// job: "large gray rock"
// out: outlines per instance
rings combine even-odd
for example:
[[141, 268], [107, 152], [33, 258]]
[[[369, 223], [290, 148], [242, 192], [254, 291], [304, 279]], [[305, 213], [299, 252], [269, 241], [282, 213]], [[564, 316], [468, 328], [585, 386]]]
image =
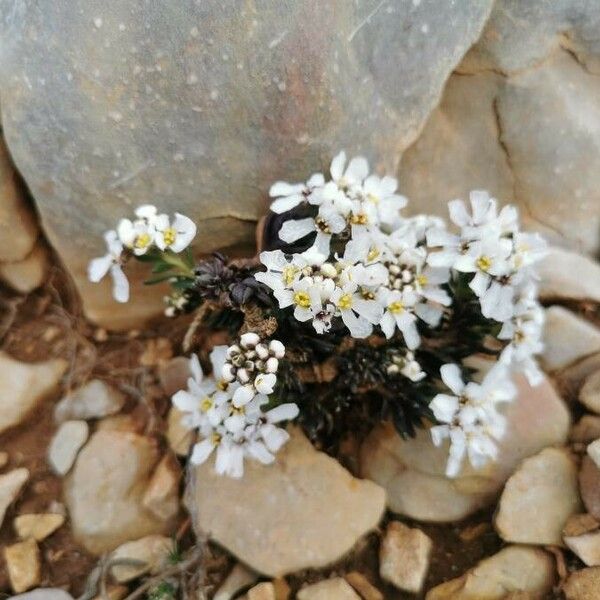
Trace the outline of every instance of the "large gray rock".
[[37, 201], [45, 229], [82, 291], [88, 316], [123, 325], [125, 315], [143, 317], [157, 309], [136, 289], [132, 291], [139, 303], [115, 308], [106, 287], [92, 287], [84, 278], [85, 263], [102, 250], [101, 232], [136, 205], [153, 200], [161, 209], [180, 210], [199, 222], [197, 250], [251, 243], [255, 221], [264, 209], [268, 187], [276, 179], [304, 178], [315, 169], [324, 168], [338, 148], [367, 152], [382, 166], [393, 169], [403, 149], [414, 140], [431, 109], [437, 104], [446, 78], [479, 35], [492, 7], [492, 0], [473, 3], [397, 2], [374, 0], [294, 3], [269, 0], [250, 6], [231, 0], [209, 0], [195, 3], [172, 0], [150, 3], [140, 0], [59, 0], [52, 2], [6, 0], [0, 22], [0, 100], [4, 132], [14, 158]]

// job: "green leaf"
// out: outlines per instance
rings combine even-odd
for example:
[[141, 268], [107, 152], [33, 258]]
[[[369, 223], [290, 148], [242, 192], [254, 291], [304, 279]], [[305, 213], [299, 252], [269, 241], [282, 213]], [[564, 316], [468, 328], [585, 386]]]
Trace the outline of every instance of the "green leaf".
[[146, 280], [144, 282], [145, 285], [152, 285], [163, 282], [169, 280], [173, 278], [173, 274], [168, 274], [164, 275], [160, 275]]
[[163, 262], [159, 262], [154, 265], [152, 269], [152, 273], [163, 273], [169, 271], [173, 269], [173, 266]]

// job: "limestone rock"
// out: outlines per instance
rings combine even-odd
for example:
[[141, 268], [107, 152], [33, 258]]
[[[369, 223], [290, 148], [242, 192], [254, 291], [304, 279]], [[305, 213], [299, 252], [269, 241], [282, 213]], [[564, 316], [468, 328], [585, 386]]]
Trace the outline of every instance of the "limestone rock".
[[508, 479], [501, 497], [495, 520], [496, 529], [503, 539], [510, 542], [545, 545], [562, 545], [562, 530], [569, 516], [577, 512], [581, 506], [577, 483], [577, 469], [573, 458], [565, 449], [547, 448], [538, 454], [524, 460], [517, 471]]
[[143, 505], [151, 512], [161, 520], [168, 520], [174, 518], [177, 514], [179, 510], [179, 487], [181, 476], [181, 470], [178, 463], [172, 455], [166, 455], [158, 464], [151, 478], [142, 500]]
[[270, 582], [264, 582], [259, 584], [258, 584], [249, 590], [247, 594], [247, 600], [277, 600], [274, 584]]
[[584, 358], [569, 366], [554, 373], [553, 376], [556, 379], [561, 390], [563, 390], [564, 396], [570, 398], [577, 397], [583, 384], [588, 377], [600, 369], [600, 353], [594, 353], [589, 356]]
[[548, 371], [563, 368], [586, 356], [600, 351], [600, 330], [590, 323], [566, 309], [559, 306], [552, 306], [546, 310], [545, 341], [545, 348], [541, 356], [541, 362]]
[[564, 592], [567, 600], [596, 600], [600, 586], [600, 567], [592, 567], [576, 571], [571, 574], [563, 587]]
[[38, 236], [38, 229], [35, 217], [32, 211], [27, 205], [23, 192], [17, 181], [16, 174], [4, 141], [0, 137], [0, 241], [0, 262], [9, 262], [23, 260], [31, 251]]
[[438, 103], [446, 78], [480, 34], [493, 1], [434, 5], [423, 2], [381, 3], [322, 2], [315, 0], [293, 4], [270, 0], [256, 6], [241, 6], [233, 0], [194, 4], [170, 0], [154, 4], [151, 11], [143, 0], [134, 0], [125, 7], [117, 0], [108, 0], [98, 7], [83, 0], [61, 0], [46, 4], [10, 0], [5, 11], [12, 16], [0, 23], [0, 81], [3, 129], [13, 157], [34, 196], [50, 238], [81, 289], [87, 315], [114, 325], [158, 311], [161, 291], [132, 289], [133, 304], [112, 304], [108, 287], [88, 284], [83, 274], [88, 260], [103, 250], [101, 234], [134, 206], [155, 200], [161, 210], [184, 212], [199, 223], [198, 251], [253, 242], [253, 222], [264, 209], [269, 184], [277, 179], [296, 180], [324, 167], [342, 145], [350, 152], [367, 151], [376, 162], [393, 169], [401, 151], [414, 140], [431, 109]]
[[29, 471], [25, 468], [18, 468], [0, 476], [0, 526], [2, 525], [6, 511], [10, 504], [15, 500], [23, 486], [29, 478]]
[[550, 247], [547, 256], [535, 267], [540, 278], [539, 287], [539, 294], [541, 298], [552, 299], [563, 298], [571, 300], [592, 300], [600, 303], [600, 263], [586, 256], [557, 247]]
[[24, 540], [32, 537], [35, 541], [42, 541], [63, 525], [65, 518], [63, 515], [54, 513], [46, 513], [44, 514], [25, 514], [17, 516], [14, 520], [13, 525], [16, 532], [20, 539]]
[[521, 2], [517, 0], [499, 0], [495, 4], [489, 20], [480, 39], [467, 56], [467, 63], [474, 69], [491, 69], [509, 73], [528, 69], [538, 66], [544, 59], [563, 47], [574, 53], [587, 69], [596, 73], [600, 72], [600, 45], [594, 34], [600, 26], [600, 11], [597, 3], [592, 0], [554, 0], [550, 2]]
[[600, 469], [589, 456], [584, 456], [582, 460], [579, 476], [579, 483], [581, 496], [584, 504], [588, 512], [596, 518], [600, 520]]
[[0, 432], [23, 422], [42, 399], [55, 389], [67, 367], [67, 363], [61, 359], [54, 359], [37, 363], [27, 363], [15, 360], [5, 353], [0, 351]]
[[343, 578], [337, 577], [314, 584], [303, 587], [297, 594], [298, 600], [360, 600], [360, 598], [349, 584]]
[[555, 578], [554, 561], [548, 553], [540, 549], [524, 546], [508, 546], [496, 554], [483, 560], [475, 567], [460, 577], [441, 584], [430, 590], [426, 595], [426, 600], [504, 600], [513, 592], [521, 592], [530, 593], [534, 598], [543, 597], [551, 591]]
[[[440, 522], [459, 520], [488, 504], [493, 500], [510, 474], [521, 460], [538, 452], [547, 446], [564, 443], [567, 439], [570, 417], [564, 404], [547, 380], [535, 388], [530, 386], [522, 376], [515, 379], [519, 390], [518, 398], [505, 410], [508, 421], [507, 434], [500, 444], [499, 460], [480, 470], [475, 470], [466, 464], [457, 479], [449, 479], [444, 476], [447, 457], [447, 447], [435, 448], [427, 431], [419, 431], [414, 439], [402, 441], [391, 425], [375, 428], [361, 448], [361, 473], [386, 488], [390, 510], [418, 520]], [[541, 413], [545, 419], [538, 418]]]
[[113, 549], [122, 543], [152, 534], [161, 534], [168, 531], [169, 523], [159, 519], [144, 507], [142, 501], [152, 473], [159, 457], [156, 445], [148, 438], [128, 432], [103, 430], [93, 434], [84, 448], [80, 451], [75, 464], [64, 483], [64, 491], [74, 534], [78, 541], [91, 552], [99, 554]]
[[108, 586], [106, 594], [102, 595], [102, 594], [94, 597], [93, 600], [122, 600], [129, 594], [129, 590], [127, 586], [121, 585]]
[[75, 390], [66, 396], [55, 406], [55, 418], [59, 423], [69, 419], [80, 420], [100, 418], [117, 413], [124, 406], [125, 398], [123, 394], [102, 380], [92, 379], [81, 387]]
[[193, 430], [190, 430], [182, 424], [183, 413], [173, 406], [170, 410], [167, 419], [167, 428], [166, 435], [170, 448], [179, 456], [187, 456], [187, 455], [194, 440], [195, 434]]
[[[238, 480], [216, 475], [210, 461], [191, 471], [191, 481], [186, 494], [186, 504], [198, 531], [209, 532], [213, 539], [255, 570], [270, 576], [276, 576], [306, 568], [324, 566], [338, 559], [353, 547], [358, 539], [376, 526], [384, 510], [385, 492], [372, 482], [355, 479], [335, 460], [316, 450], [299, 430], [293, 429], [291, 439], [277, 455], [276, 461], [272, 465], [264, 466], [252, 461], [246, 462], [244, 479]], [[232, 503], [231, 498], [243, 498], [244, 502]]]
[[0, 264], [0, 278], [16, 291], [23, 294], [27, 294], [33, 291], [42, 285], [45, 281], [49, 265], [48, 253], [45, 247], [39, 242], [31, 252], [22, 260], [17, 262], [5, 263]]
[[167, 565], [169, 556], [173, 552], [174, 544], [172, 539], [159, 535], [150, 535], [134, 541], [124, 543], [111, 554], [111, 561], [128, 560], [141, 562], [140, 566], [117, 564], [111, 568], [111, 572], [117, 583], [125, 583], [148, 573], [155, 574], [159, 572]]
[[600, 468], [600, 438], [588, 445], [587, 449], [587, 453], [592, 459], [598, 468]]
[[9, 456], [7, 452], [3, 451], [0, 451], [0, 468], [3, 468], [7, 464], [9, 460]]
[[569, 436], [571, 441], [587, 444], [599, 438], [600, 438], [600, 415], [583, 415], [579, 421], [574, 425]]
[[415, 594], [421, 591], [429, 565], [432, 543], [431, 539], [419, 529], [412, 529], [397, 521], [393, 521], [388, 526], [380, 547], [380, 574], [382, 578], [390, 582], [398, 588]]
[[68, 593], [58, 588], [38, 588], [28, 592], [14, 596], [13, 595], [11, 600], [73, 600], [73, 597]]
[[598, 414], [600, 414], [600, 369], [587, 377], [579, 393], [579, 400], [588, 408]]
[[77, 454], [88, 438], [89, 432], [89, 427], [86, 421], [67, 421], [61, 424], [51, 441], [48, 452], [48, 461], [54, 472], [60, 475], [65, 475], [71, 468], [76, 458]]
[[354, 571], [345, 575], [346, 580], [355, 590], [363, 600], [384, 600], [383, 594], [374, 586], [370, 582], [365, 576], [358, 572]]
[[34, 587], [40, 582], [41, 574], [41, 566], [39, 549], [35, 540], [30, 538], [24, 541], [8, 546], [4, 547], [4, 557], [11, 586], [14, 592], [18, 593], [23, 592]]
[[214, 600], [231, 600], [240, 590], [253, 584], [258, 578], [258, 574], [239, 563], [237, 563], [217, 591], [213, 599]]
[[594, 531], [575, 536], [565, 536], [564, 541], [568, 548], [572, 550], [587, 566], [600, 566], [600, 528]]

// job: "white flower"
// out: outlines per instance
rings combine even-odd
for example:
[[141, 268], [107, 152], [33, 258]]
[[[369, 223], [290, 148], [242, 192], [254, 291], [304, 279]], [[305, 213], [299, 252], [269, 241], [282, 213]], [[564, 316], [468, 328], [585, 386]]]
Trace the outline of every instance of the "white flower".
[[146, 220], [142, 219], [134, 221], [127, 219], [121, 219], [118, 225], [117, 230], [118, 235], [123, 245], [132, 250], [135, 255], [143, 255], [151, 248], [154, 242], [155, 233], [153, 228]]
[[325, 183], [323, 175], [318, 173], [311, 176], [307, 183], [290, 184], [282, 181], [278, 181], [271, 186], [269, 193], [270, 197], [275, 198], [270, 207], [272, 211], [278, 214], [288, 211], [302, 203], [306, 202], [307, 197], [315, 188], [322, 187]]
[[470, 382], [466, 384], [462, 381], [459, 366], [452, 364], [447, 364], [441, 367], [441, 378], [454, 394], [437, 394], [430, 403], [430, 407], [436, 418], [441, 424], [432, 428], [431, 433], [434, 444], [439, 446], [446, 437], [450, 440], [450, 450], [446, 473], [451, 478], [458, 474], [463, 459], [466, 454], [474, 468], [482, 467], [488, 460], [496, 458], [497, 448], [495, 441], [500, 439], [504, 434], [506, 425], [504, 417], [497, 411], [497, 404], [513, 401], [517, 391], [505, 367], [499, 363], [488, 372], [481, 384]]
[[183, 251], [191, 242], [195, 236], [197, 230], [196, 226], [191, 219], [179, 213], [176, 213], [172, 223], [170, 221], [168, 215], [162, 214], [155, 217], [154, 222], [154, 227], [156, 232], [155, 243], [158, 248], [163, 251], [168, 249], [176, 253]]
[[365, 180], [362, 189], [364, 196], [364, 201], [375, 205], [378, 215], [378, 219], [381, 224], [391, 227], [398, 225], [400, 215], [400, 210], [405, 207], [408, 201], [405, 197], [395, 193], [397, 189], [398, 183], [395, 178], [387, 176], [381, 178], [376, 175], [370, 175]]
[[363, 338], [367, 337], [372, 333], [373, 325], [379, 323], [383, 312], [381, 307], [374, 297], [363, 294], [356, 284], [348, 284], [343, 287], [336, 287], [330, 299], [332, 304], [336, 306], [337, 312], [353, 337], [358, 338]]
[[351, 159], [347, 167], [345, 169], [346, 161], [346, 153], [342, 151], [332, 159], [330, 170], [332, 179], [341, 190], [351, 190], [356, 186], [360, 186], [369, 173], [369, 168], [367, 160], [363, 157], [356, 157]]
[[326, 208], [320, 210], [316, 218], [308, 218], [296, 220], [289, 220], [284, 222], [279, 231], [279, 236], [281, 240], [289, 244], [293, 243], [303, 238], [311, 233], [317, 232], [317, 239], [314, 244], [319, 247], [328, 247], [332, 235], [341, 233], [346, 227], [346, 221], [344, 217], [334, 210], [330, 208]]
[[135, 211], [135, 215], [140, 219], [146, 220], [145, 221], [152, 226], [157, 215], [157, 209], [155, 205], [148, 205], [139, 206]]
[[104, 238], [107, 248], [107, 252], [104, 256], [91, 260], [88, 266], [88, 277], [91, 282], [98, 283], [109, 271], [113, 281], [113, 297], [119, 302], [124, 303], [128, 301], [129, 297], [129, 283], [121, 267], [121, 258], [123, 251], [123, 245], [115, 231], [111, 230], [104, 234]]
[[282, 309], [290, 306], [294, 306], [294, 317], [301, 322], [310, 320], [314, 317], [315, 311], [320, 310], [322, 306], [321, 293], [321, 286], [311, 277], [305, 277], [301, 279], [294, 281], [290, 289], [278, 289], [274, 290], [274, 295]]
[[417, 330], [416, 323], [416, 317], [414, 313], [415, 305], [417, 301], [417, 297], [414, 291], [408, 290], [402, 291], [381, 288], [378, 294], [378, 300], [383, 308], [384, 312], [379, 324], [382, 330], [388, 339], [392, 337], [397, 327], [402, 333], [406, 344], [409, 349], [414, 349], [418, 347], [420, 343], [420, 337]]

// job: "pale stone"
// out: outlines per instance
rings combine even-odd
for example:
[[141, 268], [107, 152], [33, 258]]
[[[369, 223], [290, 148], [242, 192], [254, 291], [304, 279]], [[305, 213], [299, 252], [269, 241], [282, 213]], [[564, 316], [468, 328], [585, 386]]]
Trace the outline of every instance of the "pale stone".
[[596, 209], [600, 203], [600, 137], [596, 134], [600, 128], [600, 79], [588, 72], [567, 52], [558, 52], [536, 68], [520, 72], [506, 79], [496, 101], [501, 140], [509, 158], [514, 178], [517, 203], [521, 205], [525, 223], [542, 231], [551, 243], [591, 254], [596, 253], [600, 246], [600, 211]]
[[579, 399], [582, 404], [594, 412], [600, 415], [600, 369], [587, 377], [582, 386], [579, 393]]
[[564, 48], [577, 55], [578, 59], [592, 72], [600, 73], [600, 45], [596, 36], [600, 23], [600, 12], [598, 3], [593, 0], [552, 0], [552, 2], [522, 2], [518, 0], [498, 0], [495, 4], [489, 20], [480, 39], [467, 55], [467, 62], [472, 69], [484, 69], [497, 70], [507, 73], [535, 68], [549, 56]]
[[22, 260], [30, 253], [38, 236], [38, 229], [35, 217], [32, 211], [28, 206], [21, 187], [17, 182], [17, 177], [3, 139], [0, 136], [0, 262], [9, 262]]
[[343, 578], [337, 577], [303, 587], [297, 595], [297, 600], [360, 600], [360, 597]]
[[35, 363], [27, 363], [15, 360], [4, 352], [0, 351], [0, 432], [23, 422], [40, 402], [57, 387], [67, 367], [66, 361], [59, 359], [52, 359], [47, 361]]
[[564, 541], [567, 547], [573, 551], [587, 566], [600, 566], [600, 529], [592, 532], [583, 534], [576, 536], [565, 536]]
[[127, 586], [119, 585], [108, 586], [108, 587], [105, 595], [99, 595], [94, 597], [93, 600], [122, 600], [129, 595], [129, 589]]
[[178, 463], [174, 457], [170, 455], [166, 455], [159, 463], [154, 471], [142, 500], [143, 505], [151, 512], [159, 518], [163, 520], [169, 520], [176, 516], [179, 510], [179, 486], [181, 478], [181, 470]]
[[546, 309], [545, 340], [545, 347], [541, 356], [541, 361], [545, 369], [550, 371], [563, 368], [588, 355], [600, 352], [600, 330], [591, 323], [576, 315], [572, 312], [560, 306], [552, 306]]
[[421, 591], [429, 566], [430, 557], [433, 545], [431, 539], [419, 529], [412, 529], [397, 521], [392, 521], [387, 528], [380, 549], [380, 564], [379, 568], [381, 577], [394, 585], [398, 588], [415, 594]]
[[577, 468], [573, 458], [565, 449], [547, 448], [538, 454], [524, 460], [518, 469], [508, 480], [501, 496], [494, 524], [499, 534], [505, 541], [541, 545], [562, 545], [562, 529], [570, 515], [580, 511], [581, 505], [577, 482]]
[[[505, 408], [508, 424], [506, 436], [501, 440], [498, 460], [477, 471], [466, 463], [457, 478], [451, 479], [444, 477], [448, 454], [447, 446], [434, 447], [428, 431], [420, 430], [414, 439], [403, 440], [390, 425], [376, 427], [364, 442], [360, 452], [361, 473], [386, 488], [389, 508], [394, 512], [419, 520], [437, 522], [457, 521], [492, 502], [508, 477], [523, 458], [533, 455], [547, 446], [564, 443], [567, 438], [571, 416], [548, 380], [535, 387], [530, 387], [525, 378], [518, 376], [516, 380], [519, 392], [518, 398]], [[543, 413], [544, 419], [538, 418]]]
[[0, 278], [15, 290], [20, 293], [27, 294], [33, 291], [39, 287], [45, 282], [47, 271], [49, 266], [48, 253], [44, 245], [38, 243], [31, 252], [21, 261], [0, 264]]
[[454, 75], [449, 78], [441, 103], [431, 114], [423, 131], [417, 140], [402, 156], [398, 173], [401, 190], [411, 201], [403, 212], [414, 213], [429, 213], [448, 218], [447, 202], [455, 198], [467, 198], [470, 190], [477, 189], [487, 189], [491, 194], [505, 202], [514, 201], [513, 178], [505, 152], [498, 140], [498, 126], [494, 106], [495, 99], [503, 82], [503, 77], [493, 73], [483, 73], [468, 77]]
[[167, 428], [166, 435], [170, 448], [179, 456], [187, 456], [194, 439], [195, 435], [194, 431], [189, 429], [182, 424], [184, 413], [173, 406], [170, 410], [167, 419]]
[[600, 353], [595, 353], [582, 359], [571, 365], [554, 373], [553, 376], [556, 379], [565, 398], [572, 398], [577, 397], [584, 382], [590, 375], [600, 370]]
[[14, 596], [12, 596], [11, 600], [73, 600], [73, 597], [65, 591], [57, 588], [39, 588], [25, 593]]
[[572, 572], [562, 588], [567, 600], [597, 600], [600, 587], [600, 567], [592, 567]]
[[574, 425], [569, 436], [571, 441], [587, 444], [599, 438], [600, 438], [600, 415], [583, 415], [579, 421]]
[[150, 535], [137, 540], [121, 544], [111, 555], [111, 560], [116, 563], [120, 560], [140, 561], [140, 565], [115, 564], [110, 570], [117, 583], [125, 583], [146, 574], [155, 574], [159, 572], [167, 565], [169, 556], [174, 551], [174, 544], [172, 539], [159, 535]]
[[277, 600], [275, 590], [273, 583], [269, 582], [264, 582], [255, 586], [248, 591], [247, 596], [247, 600]]
[[356, 571], [348, 573], [344, 576], [345, 578], [360, 596], [364, 600], [384, 600], [383, 594], [373, 585], [370, 582], [364, 575]]
[[592, 300], [600, 303], [600, 263], [586, 256], [557, 247], [550, 247], [547, 255], [541, 262], [536, 265], [536, 270], [540, 278], [539, 285], [539, 297], [547, 299], [565, 298], [571, 300]]
[[87, 444], [80, 452], [73, 468], [64, 481], [64, 490], [73, 532], [77, 540], [90, 552], [98, 554], [111, 550], [125, 542], [153, 534], [167, 533], [170, 524], [158, 518], [144, 507], [142, 501], [153, 471], [159, 459], [157, 446], [151, 439], [128, 432], [104, 430], [93, 434]]
[[[212, 460], [192, 469], [186, 496], [186, 504], [197, 531], [208, 533], [214, 541], [226, 548], [239, 559], [255, 570], [270, 576], [278, 576], [305, 568], [324, 566], [338, 559], [351, 549], [359, 538], [377, 526], [384, 510], [385, 491], [372, 482], [355, 479], [334, 459], [315, 449], [299, 430], [292, 428], [290, 440], [278, 454], [273, 465], [263, 465], [251, 460], [246, 461], [244, 477], [239, 480], [216, 475]], [[243, 502], [231, 502], [232, 498], [243, 498]]]
[[25, 514], [17, 516], [14, 520], [13, 525], [16, 532], [20, 539], [34, 538], [37, 541], [42, 541], [63, 525], [65, 518], [62, 514], [48, 513], [44, 514]]
[[2, 525], [7, 509], [16, 498], [23, 486], [29, 478], [29, 471], [25, 468], [18, 468], [0, 476], [0, 526]]
[[524, 546], [508, 546], [496, 554], [483, 560], [475, 567], [460, 577], [441, 584], [430, 590], [426, 595], [426, 600], [503, 600], [513, 593], [523, 592], [531, 594], [535, 598], [542, 598], [552, 590], [555, 577], [554, 561], [548, 553], [540, 549]]
[[600, 438], [599, 438], [587, 446], [587, 453], [594, 462], [599, 469], [600, 467]]
[[133, 0], [124, 7], [120, 0], [108, 0], [93, 8], [85, 0], [56, 0], [49, 4], [8, 0], [5, 20], [0, 23], [0, 39], [6, 40], [0, 53], [0, 82], [3, 130], [17, 166], [37, 202], [48, 236], [81, 290], [86, 314], [110, 325], [125, 326], [160, 311], [162, 290], [142, 287], [136, 274], [130, 305], [112, 303], [108, 284], [97, 286], [86, 282], [86, 261], [104, 252], [101, 235], [139, 204], [155, 201], [164, 212], [181, 211], [198, 223], [197, 250], [203, 252], [226, 246], [253, 245], [255, 220], [265, 209], [269, 185], [279, 179], [300, 181], [316, 170], [327, 169], [332, 156], [343, 147], [350, 153], [365, 152], [378, 166], [394, 169], [402, 151], [416, 138], [429, 112], [438, 104], [446, 79], [481, 32], [493, 2], [453, 3], [404, 2], [371, 4], [342, 1], [286, 3], [270, 0], [251, 7], [232, 1], [201, 4], [167, 0], [148, 6], [144, 0]]
[[166, 395], [171, 396], [177, 392], [187, 387], [187, 379], [191, 376], [190, 365], [190, 359], [183, 356], [178, 356], [159, 366], [158, 373], [160, 382], [164, 390]]
[[3, 451], [0, 451], [0, 468], [3, 468], [7, 464], [9, 460], [9, 456], [7, 452]]
[[582, 499], [587, 511], [596, 518], [600, 520], [600, 469], [589, 456], [584, 456], [582, 460], [579, 476], [579, 485]]
[[4, 547], [4, 557], [11, 586], [14, 592], [18, 593], [23, 592], [32, 588], [40, 582], [41, 574], [41, 566], [39, 549], [34, 539], [30, 539], [8, 546]]
[[253, 584], [258, 578], [258, 574], [240, 563], [237, 563], [228, 575], [215, 594], [213, 600], [231, 600], [240, 590]]
[[48, 452], [48, 461], [55, 473], [61, 475], [65, 475], [71, 468], [79, 451], [88, 439], [89, 431], [89, 427], [86, 421], [67, 421], [61, 424], [51, 441]]
[[124, 405], [125, 397], [122, 393], [102, 380], [93, 379], [64, 397], [55, 407], [55, 417], [58, 423], [69, 419], [80, 420], [100, 418], [117, 413]]

